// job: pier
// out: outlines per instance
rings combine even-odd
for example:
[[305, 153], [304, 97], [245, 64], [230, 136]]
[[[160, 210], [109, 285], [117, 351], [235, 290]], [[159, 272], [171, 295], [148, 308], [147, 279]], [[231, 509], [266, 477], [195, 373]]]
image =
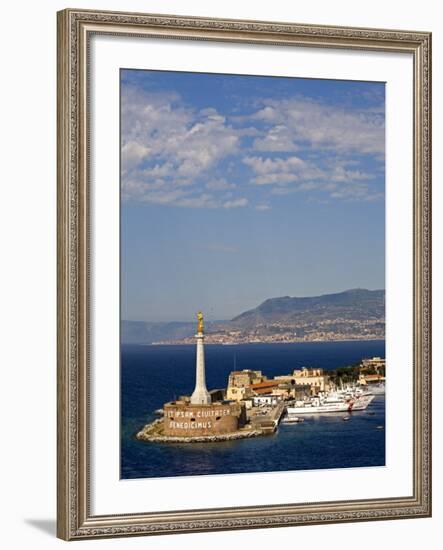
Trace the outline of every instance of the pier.
[[272, 408], [264, 414], [260, 414], [260, 410], [254, 412], [250, 417], [251, 426], [262, 431], [264, 435], [267, 434], [274, 433], [277, 429], [283, 415], [285, 414], [286, 406], [284, 402], [279, 402], [276, 406]]

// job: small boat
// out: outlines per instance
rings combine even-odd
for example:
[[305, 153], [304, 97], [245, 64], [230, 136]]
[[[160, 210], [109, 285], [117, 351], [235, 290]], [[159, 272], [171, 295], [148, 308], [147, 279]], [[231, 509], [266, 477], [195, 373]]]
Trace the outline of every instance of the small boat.
[[304, 419], [296, 416], [287, 416], [281, 420], [284, 423], [299, 423], [304, 422]]
[[345, 416], [343, 417], [342, 418], [343, 421], [348, 421], [350, 420], [350, 416]]
[[384, 429], [384, 426], [383, 425], [379, 425], [375, 428], [382, 430]]

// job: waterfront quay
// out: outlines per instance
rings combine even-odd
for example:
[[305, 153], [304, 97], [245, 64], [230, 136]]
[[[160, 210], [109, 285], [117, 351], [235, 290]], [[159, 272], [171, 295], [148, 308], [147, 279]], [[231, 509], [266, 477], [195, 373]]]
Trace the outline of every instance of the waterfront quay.
[[286, 407], [284, 402], [280, 401], [277, 405], [263, 408], [259, 407], [252, 408], [250, 411], [249, 420], [252, 425], [264, 435], [274, 433], [276, 430], [282, 418], [286, 411]]
[[[355, 389], [347, 393], [343, 389], [339, 392], [335, 380], [321, 368], [307, 368], [295, 369], [292, 373], [279, 375], [269, 379], [259, 370], [246, 369], [233, 371], [229, 374], [226, 387], [208, 391], [205, 378], [204, 333], [203, 317], [199, 312], [196, 339], [195, 389], [192, 394], [181, 396], [176, 400], [165, 403], [159, 412], [160, 417], [144, 426], [136, 435], [138, 440], [159, 443], [181, 443], [227, 441], [269, 435], [277, 431], [281, 420], [291, 408], [308, 414], [312, 403], [316, 402], [315, 413], [328, 412], [350, 411], [356, 400], [360, 399], [356, 410], [361, 410], [363, 402], [365, 408], [370, 401], [366, 395], [365, 401], [355, 395]], [[385, 370], [384, 359], [376, 357], [370, 359], [365, 359], [354, 374], [359, 385], [358, 392], [363, 393], [365, 387], [383, 382]]]

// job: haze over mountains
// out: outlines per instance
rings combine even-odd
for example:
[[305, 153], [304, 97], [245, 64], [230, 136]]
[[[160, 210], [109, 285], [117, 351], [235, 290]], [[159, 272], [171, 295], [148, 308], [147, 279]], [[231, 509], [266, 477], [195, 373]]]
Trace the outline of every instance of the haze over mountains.
[[[353, 339], [383, 339], [385, 334], [385, 290], [350, 289], [343, 292], [312, 297], [280, 297], [268, 299], [255, 308], [241, 313], [229, 321], [219, 321], [206, 323], [206, 343], [286, 342], [344, 340]], [[158, 323], [134, 321], [122, 321], [122, 343], [150, 344], [155, 343], [194, 343], [195, 322], [176, 322]]]

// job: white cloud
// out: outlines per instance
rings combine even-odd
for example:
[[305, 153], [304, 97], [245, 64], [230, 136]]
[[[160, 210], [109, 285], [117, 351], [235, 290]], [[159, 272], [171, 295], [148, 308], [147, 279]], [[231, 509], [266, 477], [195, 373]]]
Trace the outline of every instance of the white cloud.
[[279, 152], [293, 152], [297, 151], [301, 148], [293, 142], [294, 136], [287, 126], [283, 125], [278, 125], [270, 128], [263, 137], [256, 138], [253, 143], [253, 148], [258, 151]]
[[161, 186], [148, 184], [142, 188], [138, 187], [129, 197], [144, 202], [168, 206], [173, 206], [185, 208], [223, 208], [227, 209], [245, 207], [250, 203], [246, 197], [233, 198], [220, 198], [210, 193], [199, 193], [195, 194], [195, 190], [188, 188], [179, 188], [173, 189], [169, 188], [165, 185]]
[[192, 197], [185, 197], [171, 203], [174, 205], [185, 207], [200, 208], [215, 208], [218, 206], [216, 201], [211, 194], [204, 193], [200, 195]]
[[249, 201], [245, 198], [237, 198], [239, 199], [228, 200], [223, 203], [223, 208], [235, 208], [247, 206]]
[[337, 158], [318, 158], [314, 160], [304, 160], [294, 156], [285, 158], [253, 157], [246, 157], [243, 161], [256, 175], [251, 180], [253, 184], [272, 186], [271, 195], [285, 195], [297, 192], [323, 192], [333, 199], [374, 200], [381, 198], [382, 194], [378, 188], [361, 182], [367, 182], [375, 178], [375, 174], [357, 170], [348, 169], [349, 166], [355, 166], [354, 161]]
[[295, 174], [280, 172], [276, 172], [278, 173], [273, 173], [257, 176], [253, 179], [253, 183], [260, 185], [287, 184], [295, 182], [300, 178]]
[[162, 191], [152, 190], [148, 190], [141, 195], [141, 200], [148, 202], [167, 205], [172, 204], [178, 204], [183, 198], [186, 194], [186, 192], [179, 189], [174, 190], [166, 190]]
[[122, 148], [122, 165], [125, 170], [129, 169], [132, 165], [140, 163], [143, 159], [147, 157], [150, 151], [149, 147], [146, 147], [139, 143], [133, 141], [125, 142]]
[[273, 141], [269, 136], [284, 136], [288, 143], [288, 147], [295, 146], [300, 147], [313, 146], [317, 148], [334, 151], [338, 153], [378, 154], [383, 155], [385, 148], [384, 123], [384, 109], [360, 109], [339, 107], [335, 105], [327, 105], [302, 98], [276, 100], [270, 99], [263, 100], [264, 107], [255, 112], [251, 118], [270, 125], [266, 138], [255, 142], [265, 150], [271, 151], [275, 149], [264, 147]]
[[227, 181], [226, 179], [222, 178], [217, 178], [219, 179], [214, 179], [209, 181], [205, 183], [205, 187], [208, 189], [218, 191], [220, 191], [237, 188], [236, 184]]
[[254, 156], [243, 159], [244, 164], [248, 165], [254, 172], [257, 176], [251, 181], [258, 185], [284, 185], [311, 179], [326, 179], [327, 173], [311, 162], [302, 159], [296, 156], [292, 156], [285, 158], [274, 158], [258, 157]]
[[269, 122], [274, 122], [280, 119], [281, 119], [281, 117], [277, 109], [270, 105], [268, 105], [257, 111], [253, 116], [253, 118], [255, 118]]
[[331, 172], [330, 176], [333, 181], [340, 182], [344, 182], [366, 180], [371, 180], [374, 176], [373, 174], [365, 173], [359, 170], [346, 170], [344, 166], [337, 165]]
[[383, 194], [379, 192], [372, 191], [367, 184], [354, 184], [356, 185], [341, 186], [334, 191], [329, 194], [330, 198], [335, 199], [341, 199], [353, 201], [375, 201], [383, 198]]
[[289, 172], [294, 170], [298, 170], [305, 165], [305, 161], [295, 156], [287, 158], [267, 158], [254, 156], [252, 157], [247, 157], [242, 161], [254, 170], [255, 173], [263, 175], [278, 172]]
[[236, 130], [227, 124], [225, 117], [217, 113], [215, 109], [210, 108], [199, 111], [184, 105], [177, 94], [161, 94], [150, 93], [127, 86], [122, 91], [122, 181], [123, 193], [126, 198], [140, 199], [158, 177], [163, 178], [165, 185], [169, 185], [171, 193], [176, 187], [193, 185], [196, 179], [204, 176], [222, 159], [237, 151], [239, 143], [239, 137]]
[[149, 92], [125, 85], [122, 90], [122, 195], [124, 199], [189, 208], [239, 208], [248, 206], [263, 211], [270, 208], [272, 197], [297, 192], [316, 197], [320, 193], [333, 200], [377, 200], [384, 195], [381, 185], [384, 175], [384, 108], [375, 106], [369, 109], [343, 108], [298, 97], [287, 99], [263, 99], [256, 103], [262, 106], [251, 115], [230, 116], [212, 107], [200, 109], [185, 104], [178, 94]]

